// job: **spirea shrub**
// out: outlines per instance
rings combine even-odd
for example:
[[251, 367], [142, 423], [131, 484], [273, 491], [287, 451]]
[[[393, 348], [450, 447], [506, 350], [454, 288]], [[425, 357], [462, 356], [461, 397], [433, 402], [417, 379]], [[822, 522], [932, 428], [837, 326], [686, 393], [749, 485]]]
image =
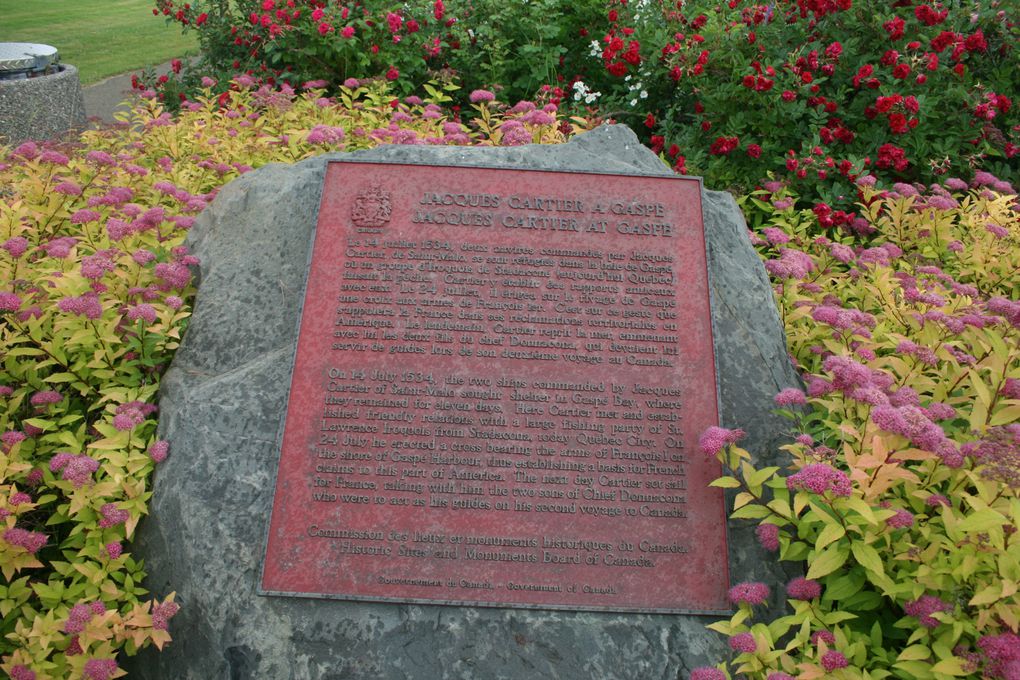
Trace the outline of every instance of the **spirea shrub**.
[[383, 85], [342, 87], [335, 99], [313, 90], [301, 96], [239, 82], [222, 98], [207, 91], [173, 118], [152, 100], [138, 104], [120, 129], [84, 133], [78, 143], [59, 146], [28, 143], [0, 153], [0, 487], [0, 669], [17, 680], [56, 678], [107, 679], [123, 675], [116, 658], [150, 644], [162, 648], [169, 640], [168, 623], [178, 608], [172, 592], [153, 598], [140, 586], [145, 568], [131, 555], [131, 538], [147, 510], [152, 470], [169, 456], [188, 456], [188, 451], [173, 451], [156, 435], [158, 385], [190, 317], [195, 259], [182, 244], [195, 218], [227, 181], [269, 162], [292, 162], [330, 150], [367, 148], [379, 144], [514, 144], [565, 141], [555, 107], [537, 110], [530, 102], [511, 108], [482, 95], [475, 104], [480, 124], [470, 128], [452, 120], [443, 89], [430, 87], [434, 100], [397, 100]]
[[[751, 236], [772, 276], [793, 359], [804, 376], [805, 391], [785, 390], [776, 395], [776, 406], [791, 418], [790, 466], [758, 468], [738, 443], [739, 432], [715, 429], [702, 437], [702, 452], [722, 460], [730, 473], [713, 484], [735, 492], [734, 517], [755, 521], [761, 546], [785, 561], [805, 564], [805, 574], [788, 582], [783, 593], [790, 613], [770, 620], [755, 615], [765, 598], [739, 598], [732, 618], [709, 626], [729, 638], [733, 657], [713, 670], [722, 677], [781, 678], [1017, 678], [1020, 671], [1020, 536], [1020, 276], [1020, 221], [1016, 194], [999, 194], [986, 187], [996, 179], [984, 176], [972, 187], [957, 179], [927, 188], [902, 185], [895, 191], [878, 191], [863, 177], [856, 237], [819, 229], [815, 211], [795, 209], [792, 189], [777, 182], [744, 198], [744, 207], [754, 228]], [[744, 593], [761, 584], [741, 584]]]

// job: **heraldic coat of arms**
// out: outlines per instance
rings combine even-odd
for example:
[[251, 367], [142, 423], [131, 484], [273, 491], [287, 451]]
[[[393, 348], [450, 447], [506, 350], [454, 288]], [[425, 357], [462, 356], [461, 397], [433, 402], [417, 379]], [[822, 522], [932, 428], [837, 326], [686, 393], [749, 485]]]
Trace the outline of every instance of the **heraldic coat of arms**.
[[355, 225], [362, 227], [381, 227], [390, 221], [391, 215], [391, 196], [389, 192], [384, 191], [379, 185], [375, 184], [361, 192], [356, 196], [351, 212], [351, 218]]

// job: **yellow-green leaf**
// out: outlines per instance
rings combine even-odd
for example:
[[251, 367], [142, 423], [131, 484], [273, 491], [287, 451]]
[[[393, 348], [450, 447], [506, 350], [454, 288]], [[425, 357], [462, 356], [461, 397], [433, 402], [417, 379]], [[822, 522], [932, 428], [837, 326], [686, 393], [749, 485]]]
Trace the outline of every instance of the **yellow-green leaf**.
[[818, 554], [812, 562], [807, 574], [807, 578], [814, 579], [824, 576], [834, 571], [843, 565], [849, 556], [849, 551], [845, 546], [839, 545], [835, 545]]
[[964, 669], [963, 660], [957, 657], [949, 657], [935, 664], [931, 669], [933, 673], [954, 676], [959, 676], [968, 675], [968, 672]]
[[873, 524], [877, 522], [872, 508], [861, 498], [851, 497], [843, 501], [843, 504], [847, 507], [854, 510], [864, 518], [868, 523]]
[[1000, 527], [1008, 521], [1002, 514], [990, 508], [973, 513], [967, 517], [958, 524], [959, 529], [966, 532], [983, 532], [995, 528]]
[[1000, 598], [1002, 593], [1002, 588], [999, 583], [995, 583], [979, 591], [968, 603], [972, 606], [976, 606], [988, 604], [994, 602]]
[[931, 657], [931, 651], [927, 646], [918, 644], [909, 646], [902, 651], [897, 658], [897, 661], [912, 661], [925, 660]]
[[839, 524], [828, 524], [820, 533], [815, 542], [815, 547], [819, 550], [823, 549], [831, 543], [845, 536], [845, 529]]
[[876, 550], [869, 545], [859, 541], [854, 541], [850, 547], [856, 560], [864, 567], [879, 574], [884, 574], [884, 568], [881, 558]]

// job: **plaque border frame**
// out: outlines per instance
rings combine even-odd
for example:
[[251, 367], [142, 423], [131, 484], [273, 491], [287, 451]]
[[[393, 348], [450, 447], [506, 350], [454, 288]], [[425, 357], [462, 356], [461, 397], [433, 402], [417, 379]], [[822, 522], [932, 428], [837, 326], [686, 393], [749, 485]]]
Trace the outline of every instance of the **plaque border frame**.
[[[686, 608], [516, 603], [450, 599], [376, 596], [327, 593], [303, 593], [269, 590], [262, 588], [282, 454], [282, 449], [291, 390], [289, 386], [283, 403], [275, 441], [276, 465], [271, 474], [272, 494], [269, 513], [264, 522], [263, 539], [258, 553], [263, 557], [256, 575], [255, 594], [260, 597], [279, 597], [367, 603], [475, 607], [490, 609], [537, 610], [607, 613], [664, 614], [702, 616], [731, 616], [734, 609], [696, 609]], [[317, 205], [297, 312], [293, 351], [289, 360], [291, 381], [297, 361], [297, 342], [299, 338], [323, 199], [325, 194], [325, 182], [330, 164], [356, 164], [462, 169], [497, 170], [563, 174], [626, 177], [695, 181], [698, 185], [705, 253], [706, 276], [709, 302], [709, 323], [712, 339], [712, 352], [717, 414], [722, 417], [722, 404], [718, 357], [715, 343], [716, 327], [714, 315], [715, 299], [708, 241], [704, 217], [704, 179], [699, 176], [668, 174], [629, 175], [611, 170], [574, 170], [513, 167], [483, 163], [477, 164], [434, 163], [423, 161], [382, 161], [365, 158], [336, 158], [326, 153], [321, 180], [321, 188]], [[726, 493], [723, 489], [723, 537], [726, 548], [725, 577], [728, 586], [732, 583], [730, 557], [730, 523]]]

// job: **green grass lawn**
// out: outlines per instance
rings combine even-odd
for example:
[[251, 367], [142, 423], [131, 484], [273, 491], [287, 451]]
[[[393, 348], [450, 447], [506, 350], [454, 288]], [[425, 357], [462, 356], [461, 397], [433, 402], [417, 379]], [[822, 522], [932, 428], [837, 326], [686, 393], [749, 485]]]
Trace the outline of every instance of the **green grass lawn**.
[[57, 48], [62, 61], [78, 67], [83, 84], [91, 84], [110, 76], [162, 63], [174, 57], [197, 53], [197, 42], [192, 35], [182, 36], [179, 26], [168, 26], [163, 16], [152, 16], [153, 1], [148, 0], [0, 0], [0, 42], [28, 42], [48, 44]]

